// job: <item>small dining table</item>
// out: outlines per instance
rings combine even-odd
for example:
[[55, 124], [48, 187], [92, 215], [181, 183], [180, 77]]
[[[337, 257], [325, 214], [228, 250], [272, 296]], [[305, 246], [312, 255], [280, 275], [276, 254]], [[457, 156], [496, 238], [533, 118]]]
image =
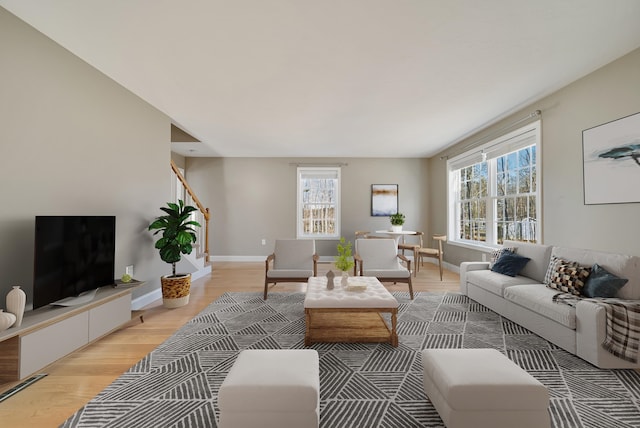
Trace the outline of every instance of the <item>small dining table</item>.
[[415, 235], [417, 231], [405, 230], [400, 231], [384, 230], [378, 230], [374, 232], [377, 234], [385, 234], [393, 238], [396, 242], [396, 246], [400, 243], [400, 239], [404, 237], [406, 235]]

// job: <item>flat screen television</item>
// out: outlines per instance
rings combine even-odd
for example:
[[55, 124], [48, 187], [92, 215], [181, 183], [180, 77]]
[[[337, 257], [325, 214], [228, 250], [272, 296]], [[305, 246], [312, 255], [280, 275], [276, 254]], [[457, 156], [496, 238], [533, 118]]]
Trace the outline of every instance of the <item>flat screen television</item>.
[[91, 290], [95, 290], [103, 286], [114, 285], [115, 242], [115, 216], [35, 216], [35, 239], [33, 305], [34, 309], [54, 303], [67, 298], [78, 296]]

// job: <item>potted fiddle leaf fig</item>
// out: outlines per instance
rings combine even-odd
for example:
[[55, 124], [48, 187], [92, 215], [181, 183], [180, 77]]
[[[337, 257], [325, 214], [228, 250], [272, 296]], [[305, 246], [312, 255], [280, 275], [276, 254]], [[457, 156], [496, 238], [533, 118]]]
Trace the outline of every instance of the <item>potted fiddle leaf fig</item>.
[[172, 265], [172, 274], [161, 277], [163, 301], [164, 306], [168, 308], [175, 308], [188, 304], [190, 292], [191, 274], [176, 273], [176, 265], [181, 259], [182, 254], [190, 254], [196, 241], [195, 227], [201, 226], [197, 221], [191, 220], [191, 212], [198, 210], [192, 206], [186, 205], [180, 199], [177, 204], [169, 202], [166, 207], [159, 208], [166, 214], [156, 218], [148, 227], [150, 231], [155, 230], [154, 235], [163, 234], [155, 243], [155, 248], [159, 250], [160, 257], [163, 261]]
[[405, 215], [399, 212], [396, 213], [391, 215], [390, 218], [390, 222], [392, 226], [392, 231], [397, 232], [403, 231], [402, 230], [402, 225], [404, 224], [405, 220]]

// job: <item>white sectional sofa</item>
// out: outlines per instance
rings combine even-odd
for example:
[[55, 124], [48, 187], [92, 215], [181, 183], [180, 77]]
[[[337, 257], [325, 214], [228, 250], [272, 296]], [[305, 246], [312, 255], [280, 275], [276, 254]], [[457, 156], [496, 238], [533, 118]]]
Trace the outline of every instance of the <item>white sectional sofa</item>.
[[542, 284], [552, 255], [568, 261], [574, 261], [584, 266], [591, 266], [596, 263], [618, 276], [629, 280], [619, 291], [617, 297], [627, 299], [640, 300], [640, 258], [631, 256], [588, 250], [559, 247], [510, 241], [505, 241], [503, 247], [516, 247], [516, 254], [527, 257], [531, 259], [517, 276], [512, 277], [491, 271], [488, 262], [462, 262], [460, 268], [460, 288], [462, 293], [573, 354], [601, 368], [639, 368], [640, 364], [635, 364], [614, 356], [602, 347], [606, 331], [606, 313], [605, 308], [590, 301], [579, 301], [574, 307], [552, 301], [553, 296], [559, 292]]

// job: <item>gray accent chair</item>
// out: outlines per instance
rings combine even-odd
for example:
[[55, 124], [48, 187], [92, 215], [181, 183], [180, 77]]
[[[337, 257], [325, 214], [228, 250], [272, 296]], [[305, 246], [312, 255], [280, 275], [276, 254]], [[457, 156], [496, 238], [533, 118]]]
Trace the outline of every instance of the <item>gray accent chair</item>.
[[274, 285], [279, 282], [307, 282], [309, 277], [313, 276], [317, 276], [317, 263], [319, 258], [315, 250], [315, 240], [284, 239], [275, 240], [275, 248], [273, 253], [268, 256], [265, 263], [264, 301], [267, 299], [268, 289], [269, 284], [273, 283]]
[[[413, 299], [413, 292], [411, 274], [411, 260], [399, 253], [394, 239], [356, 239], [356, 253], [354, 257], [356, 264], [354, 268], [354, 274], [358, 274], [362, 276], [376, 277], [380, 282], [407, 283], [409, 288], [410, 298]], [[401, 264], [401, 260], [406, 263], [406, 267]]]

